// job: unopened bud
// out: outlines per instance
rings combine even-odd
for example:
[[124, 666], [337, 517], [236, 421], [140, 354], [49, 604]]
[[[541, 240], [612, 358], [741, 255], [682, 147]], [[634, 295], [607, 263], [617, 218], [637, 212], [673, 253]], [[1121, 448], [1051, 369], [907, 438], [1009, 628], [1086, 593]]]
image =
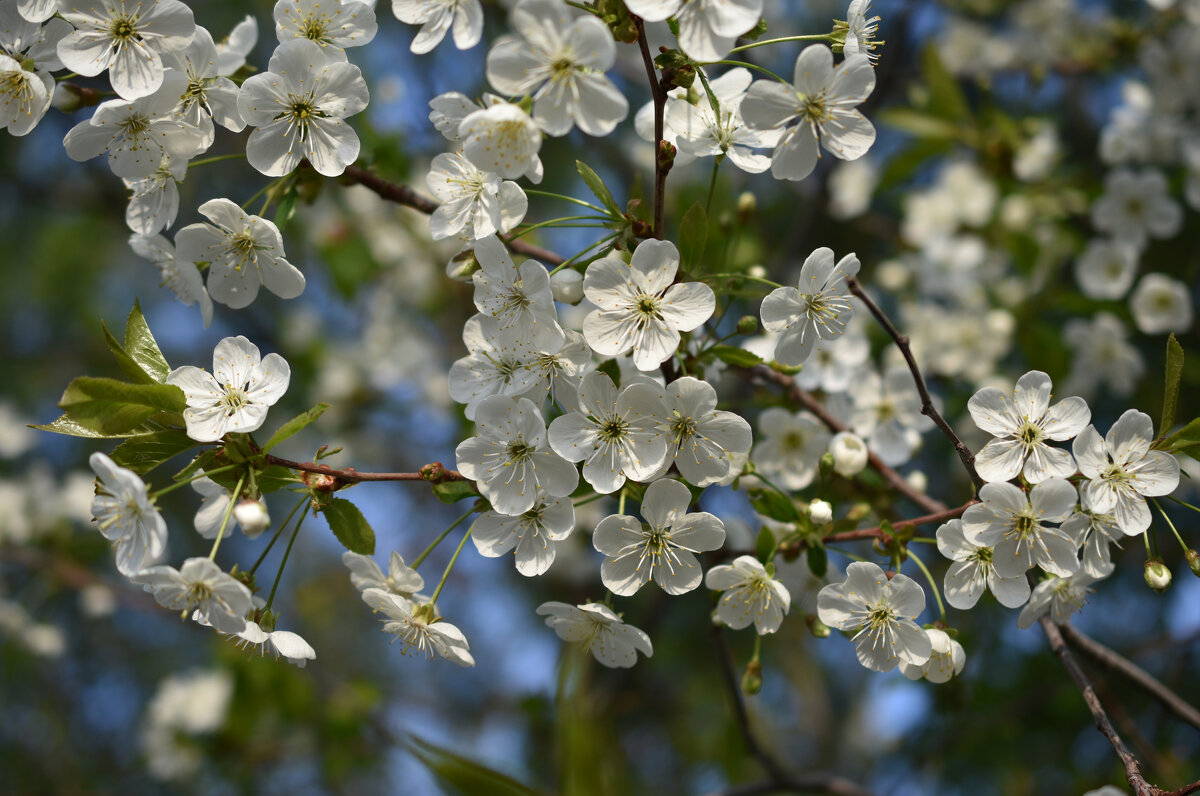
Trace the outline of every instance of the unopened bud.
[[836, 472], [844, 477], [851, 477], [862, 471], [867, 466], [869, 455], [867, 445], [862, 439], [853, 433], [844, 431], [834, 435], [829, 444], [829, 452], [833, 459], [833, 467]]
[[1189, 549], [1185, 551], [1185, 556], [1188, 564], [1191, 570], [1196, 576], [1200, 577], [1200, 554], [1194, 549]]
[[756, 333], [758, 329], [758, 321], [756, 317], [751, 315], [746, 315], [739, 319], [736, 330], [739, 335], [752, 335]]
[[752, 193], [748, 191], [739, 195], [737, 202], [737, 212], [740, 220], [745, 220], [755, 212], [757, 208], [757, 203], [756, 196]]
[[676, 147], [668, 141], [662, 140], [658, 142], [657, 161], [657, 165], [660, 170], [664, 172], [669, 172], [674, 162], [677, 151]]
[[1146, 562], [1144, 575], [1147, 583], [1152, 589], [1158, 592], [1164, 592], [1170, 585], [1172, 578], [1171, 572], [1161, 560], [1151, 559]]
[[756, 658], [749, 662], [741, 679], [741, 690], [744, 695], [749, 696], [753, 696], [760, 692], [763, 683], [761, 673], [761, 662]]
[[928, 486], [928, 477], [921, 471], [916, 470], [909, 472], [905, 479], [914, 490], [921, 493], [925, 493]]
[[832, 521], [832, 508], [831, 504], [823, 500], [818, 499], [810, 502], [809, 507], [810, 518], [815, 525], [823, 525]]
[[815, 615], [810, 614], [806, 616], [806, 623], [812, 635], [817, 638], [827, 638], [831, 633], [831, 628], [825, 624]]
[[583, 297], [583, 276], [578, 271], [568, 268], [554, 273], [550, 278], [550, 285], [554, 301], [573, 305], [578, 303]]
[[766, 268], [760, 264], [753, 264], [747, 270], [747, 275], [757, 279], [765, 279], [768, 273]]
[[265, 503], [261, 500], [243, 499], [237, 503], [233, 511], [234, 516], [245, 535], [249, 538], [255, 538], [266, 530], [270, 525], [270, 518]]
[[472, 249], [465, 249], [455, 255], [447, 264], [446, 273], [449, 278], [462, 282], [471, 283], [474, 272], [481, 269]]

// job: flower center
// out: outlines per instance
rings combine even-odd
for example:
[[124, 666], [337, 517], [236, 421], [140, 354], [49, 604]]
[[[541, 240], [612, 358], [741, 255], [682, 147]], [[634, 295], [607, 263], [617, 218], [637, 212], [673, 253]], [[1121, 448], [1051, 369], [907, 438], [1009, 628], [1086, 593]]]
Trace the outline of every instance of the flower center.
[[670, 421], [670, 433], [672, 434], [677, 445], [682, 445], [684, 441], [691, 438], [696, 433], [696, 421], [692, 418], [679, 415], [676, 409], [676, 416]]
[[299, 28], [299, 35], [315, 42], [323, 44], [331, 41], [327, 28], [326, 21], [323, 17], [319, 19], [314, 16], [309, 16], [300, 23]]
[[226, 417], [231, 417], [251, 402], [247, 394], [243, 388], [237, 387], [227, 384], [225, 387], [225, 392], [219, 400], [218, 405], [224, 409]]
[[150, 120], [143, 115], [130, 115], [121, 122], [122, 129], [125, 136], [136, 139], [139, 138], [148, 132], [150, 128]]
[[1042, 439], [1043, 435], [1042, 429], [1034, 423], [1027, 420], [1018, 432], [1017, 436], [1020, 442], [1027, 447], [1033, 447]]
[[136, 27], [136, 18], [122, 14], [114, 17], [111, 21], [109, 27], [109, 34], [120, 46], [126, 43], [140, 38], [138, 35]]
[[536, 448], [527, 444], [522, 440], [519, 439], [509, 443], [506, 450], [509, 461], [505, 464], [510, 465], [522, 462], [531, 456], [535, 452]]
[[833, 114], [827, 106], [825, 97], [823, 92], [815, 95], [798, 94], [800, 102], [800, 115], [803, 121], [807, 121], [813, 124], [818, 125], [833, 118]]
[[300, 140], [305, 141], [308, 135], [309, 127], [313, 120], [319, 118], [324, 118], [328, 115], [319, 109], [311, 95], [301, 96], [293, 94], [289, 96], [283, 112], [276, 116], [275, 120], [287, 120], [291, 126], [297, 128]]
[[629, 423], [617, 417], [613, 417], [608, 419], [601, 423], [598, 432], [599, 437], [603, 442], [611, 444], [615, 443], [622, 439], [626, 434], [629, 428]]

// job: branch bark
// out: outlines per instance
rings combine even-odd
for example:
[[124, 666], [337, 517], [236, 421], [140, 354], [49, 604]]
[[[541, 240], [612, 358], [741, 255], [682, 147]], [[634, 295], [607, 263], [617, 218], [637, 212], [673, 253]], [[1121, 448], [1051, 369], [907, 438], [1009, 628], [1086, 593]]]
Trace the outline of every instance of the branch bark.
[[[906, 526], [918, 526], [945, 521], [959, 517], [970, 507], [980, 501], [972, 499], [963, 505], [943, 511], [906, 520], [897, 521], [891, 524], [893, 528], [900, 528]], [[876, 527], [829, 534], [821, 538], [823, 542], [837, 542], [873, 538], [884, 539], [887, 535], [881, 525]]]
[[469, 481], [466, 477], [457, 471], [446, 469], [439, 461], [425, 465], [417, 472], [360, 472], [352, 468], [339, 469], [313, 462], [299, 462], [267, 454], [265, 458], [268, 463], [308, 473], [327, 476], [345, 484], [372, 481], [428, 481], [435, 484], [450, 481]]
[[654, 237], [660, 240], [664, 238], [665, 183], [675, 154], [673, 146], [664, 139], [664, 117], [667, 95], [661, 84], [647, 40], [643, 22], [640, 18], [635, 17], [635, 24], [638, 34], [638, 42], [651, 91], [654, 112], [655, 162], [655, 183], [653, 203], [653, 229]]

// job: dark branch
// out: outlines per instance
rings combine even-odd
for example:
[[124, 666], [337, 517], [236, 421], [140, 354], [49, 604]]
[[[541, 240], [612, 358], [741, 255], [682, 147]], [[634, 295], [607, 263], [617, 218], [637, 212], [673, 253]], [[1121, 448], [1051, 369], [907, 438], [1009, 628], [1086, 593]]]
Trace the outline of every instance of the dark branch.
[[664, 139], [664, 115], [667, 95], [661, 84], [647, 40], [643, 20], [634, 16], [638, 37], [638, 42], [650, 86], [654, 110], [655, 168], [655, 184], [653, 204], [653, 237], [662, 240], [664, 235], [665, 183], [675, 155], [674, 147]]
[[341, 483], [336, 488], [348, 484], [370, 481], [428, 481], [435, 484], [450, 481], [465, 481], [469, 480], [459, 472], [447, 469], [439, 462], [424, 465], [418, 472], [360, 472], [352, 468], [338, 469], [313, 462], [299, 462], [278, 457], [267, 453], [265, 457], [268, 463], [308, 473], [327, 476]]
[[846, 282], [849, 289], [867, 308], [892, 338], [904, 357], [920, 395], [922, 403], [921, 410], [923, 414], [930, 418], [952, 443], [961, 461], [977, 490], [984, 484], [975, 468], [974, 456], [960, 439], [949, 424], [935, 408], [923, 376], [912, 353], [908, 337], [899, 333], [885, 313], [869, 298], [855, 278], [849, 277]]
[[[893, 528], [898, 529], [907, 526], [918, 526], [945, 521], [959, 517], [971, 506], [979, 502], [973, 499], [958, 507], [935, 513], [897, 522], [891, 524]], [[872, 538], [885, 539], [888, 535], [881, 525], [876, 527], [829, 534], [821, 538], [825, 542], [838, 542]]]

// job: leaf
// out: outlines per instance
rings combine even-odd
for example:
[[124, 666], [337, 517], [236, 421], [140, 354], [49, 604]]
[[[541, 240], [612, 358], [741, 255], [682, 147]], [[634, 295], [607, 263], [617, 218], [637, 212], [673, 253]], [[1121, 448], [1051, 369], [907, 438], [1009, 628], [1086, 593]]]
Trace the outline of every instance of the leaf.
[[937, 43], [929, 43], [922, 52], [922, 75], [930, 94], [928, 109], [938, 116], [958, 122], [969, 120], [972, 115], [968, 102], [957, 79], [947, 70], [941, 59]]
[[749, 491], [750, 503], [757, 512], [771, 519], [782, 522], [793, 523], [800, 520], [800, 513], [793, 501], [773, 490], [761, 489], [756, 488]]
[[708, 233], [708, 219], [706, 210], [700, 202], [695, 202], [687, 211], [682, 218], [679, 229], [679, 246], [680, 260], [682, 269], [694, 275], [703, 272], [701, 264], [707, 241]]
[[601, 202], [616, 219], [623, 219], [623, 214], [613, 198], [611, 193], [599, 176], [592, 168], [582, 161], [576, 161], [578, 172], [590, 190]]
[[472, 482], [460, 480], [451, 480], [433, 485], [432, 490], [436, 498], [444, 503], [451, 504], [467, 498], [478, 497], [479, 493]]
[[116, 447], [111, 454], [111, 458], [119, 465], [127, 468], [140, 475], [146, 473], [175, 456], [200, 444], [187, 436], [186, 432], [176, 429], [166, 429], [159, 431], [130, 438]]
[[102, 322], [102, 328], [107, 344], [117, 360], [122, 372], [132, 382], [140, 384], [153, 384], [158, 383], [153, 376], [146, 372], [143, 368], [129, 353], [125, 348], [123, 344], [118, 341], [108, 328], [106, 324]]
[[214, 448], [205, 451], [196, 457], [182, 470], [174, 475], [173, 480], [178, 481], [190, 478], [202, 469], [206, 470], [214, 465], [219, 450]]
[[958, 125], [915, 109], [903, 107], [894, 107], [880, 111], [876, 117], [884, 124], [905, 131], [922, 138], [951, 140], [960, 137], [960, 129]]
[[826, 550], [819, 540], [814, 539], [809, 542], [806, 554], [806, 560], [809, 568], [813, 575], [820, 578], [825, 576], [828, 566], [828, 558]]
[[115, 435], [133, 430], [159, 411], [181, 412], [187, 407], [182, 390], [175, 386], [162, 384], [132, 384], [105, 378], [78, 377], [68, 385], [59, 403], [71, 420], [105, 434]]
[[[269, 494], [290, 487], [297, 486], [297, 479], [288, 468], [277, 465], [273, 465], [260, 469], [254, 469], [254, 481], [260, 494]], [[248, 464], [246, 469], [234, 469], [215, 474], [209, 474], [213, 481], [229, 489], [235, 488], [242, 473], [247, 473], [252, 466]], [[219, 465], [213, 460], [204, 465], [205, 470], [214, 469], [225, 466], [228, 462], [224, 462]]]
[[767, 563], [772, 557], [776, 547], [776, 542], [774, 534], [770, 529], [764, 526], [760, 531], [756, 541], [755, 553], [761, 563]]
[[405, 743], [406, 748], [427, 768], [452, 789], [463, 796], [540, 796], [538, 792], [510, 777], [456, 753], [430, 743], [410, 734]]
[[351, 501], [333, 497], [323, 511], [332, 531], [342, 545], [352, 552], [367, 555], [373, 555], [375, 550], [375, 536], [374, 532], [359, 509]]
[[725, 345], [716, 345], [709, 352], [725, 363], [737, 367], [748, 368], [763, 364], [764, 360], [752, 352], [738, 347]]
[[1163, 447], [1169, 450], [1177, 451], [1195, 446], [1200, 445], [1200, 418], [1195, 418], [1180, 430], [1167, 439], [1166, 443]]
[[1159, 429], [1159, 436], [1169, 434], [1174, 424], [1184, 363], [1184, 351], [1173, 333], [1169, 337], [1167, 343], [1165, 382], [1163, 412]]
[[130, 438], [153, 433], [162, 428], [152, 421], [126, 431], [113, 433], [101, 431], [82, 424], [64, 414], [51, 423], [30, 425], [31, 428], [71, 436], [95, 439], [119, 439]]
[[296, 207], [298, 192], [293, 184], [285, 193], [279, 202], [276, 212], [273, 219], [273, 223], [282, 231], [287, 225], [294, 213]]
[[164, 382], [171, 369], [161, 351], [144, 318], [139, 302], [135, 299], [135, 304], [131, 310], [126, 323], [124, 347], [130, 356], [157, 382]]
[[280, 443], [294, 435], [312, 423], [318, 418], [329, 408], [329, 404], [319, 403], [312, 408], [288, 421], [273, 433], [262, 448], [263, 453], [267, 452]]

